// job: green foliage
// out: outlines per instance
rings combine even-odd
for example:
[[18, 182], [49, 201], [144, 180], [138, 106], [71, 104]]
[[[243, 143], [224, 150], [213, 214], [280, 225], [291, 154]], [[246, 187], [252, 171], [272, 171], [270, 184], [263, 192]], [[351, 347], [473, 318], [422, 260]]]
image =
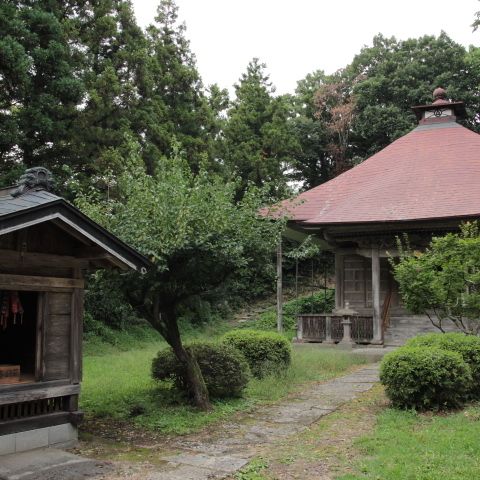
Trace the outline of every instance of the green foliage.
[[386, 390], [387, 395], [395, 407], [408, 409], [431, 410], [459, 407], [465, 402], [472, 387], [472, 377], [470, 368], [459, 353], [432, 347], [403, 347], [386, 355], [381, 364], [380, 379]]
[[[215, 343], [197, 342], [185, 346], [186, 350], [196, 358], [205, 381], [209, 394], [213, 398], [224, 398], [241, 396], [248, 382], [249, 376], [249, 367], [241, 353], [233, 347], [223, 343]], [[168, 349], [159, 352], [152, 364], [152, 377], [159, 381], [171, 380], [178, 390], [190, 396], [185, 367], [177, 359], [172, 350]]]
[[[466, 333], [478, 333], [480, 329], [480, 236], [478, 224], [474, 223], [468, 223], [463, 225], [461, 234], [448, 234], [443, 237], [435, 237], [424, 253], [412, 252], [408, 246], [406, 248], [401, 246], [401, 256], [399, 262], [392, 262], [394, 269], [394, 275], [399, 284], [405, 306], [414, 313], [419, 313], [429, 315], [433, 323], [441, 329], [444, 321], [449, 320], [453, 322], [455, 326]], [[436, 317], [432, 317], [432, 312]]]
[[[85, 307], [86, 313], [98, 323], [111, 328], [122, 330], [139, 323], [139, 320], [134, 310], [125, 297], [120, 280], [119, 276], [110, 274], [106, 272], [98, 272], [88, 277], [85, 295]], [[91, 321], [85, 324], [85, 330], [88, 334], [91, 325]]]
[[472, 388], [472, 395], [477, 398], [480, 396], [480, 338], [476, 336], [466, 335], [462, 333], [451, 332], [446, 334], [436, 333], [421, 335], [410, 339], [406, 342], [406, 346], [415, 347], [434, 347], [459, 353], [463, 359], [470, 367], [473, 379]]
[[[285, 330], [292, 330], [296, 328], [296, 315], [308, 313], [322, 313], [331, 312], [334, 307], [334, 289], [328, 289], [325, 294], [325, 291], [317, 292], [311, 295], [300, 297], [296, 299], [285, 302], [283, 306], [283, 322]], [[257, 320], [253, 322], [254, 328], [265, 330], [276, 329], [277, 326], [276, 309], [271, 309], [261, 314]]]
[[296, 314], [317, 313], [326, 313], [331, 312], [334, 307], [335, 295], [335, 289], [328, 289], [325, 291], [317, 292], [313, 294], [295, 299], [285, 303], [284, 308], [284, 314], [292, 316]]
[[50, 168], [61, 179], [60, 188], [67, 187], [66, 195], [71, 194], [70, 173], [82, 184], [95, 184], [98, 189], [108, 194], [110, 187], [107, 177], [116, 177], [125, 159], [125, 133], [141, 144], [141, 158], [151, 174], [159, 157], [171, 154], [174, 139], [186, 150], [191, 167], [196, 170], [204, 157], [213, 160], [213, 144], [218, 133], [218, 120], [201, 82], [189, 44], [185, 37], [185, 26], [177, 20], [177, 8], [173, 0], [161, 0], [151, 25], [144, 32], [137, 24], [131, 2], [124, 0], [100, 0], [93, 2], [46, 0], [35, 2], [14, 1], [0, 4], [0, 52], [0, 157], [5, 171], [20, 162], [27, 166], [40, 163]]
[[294, 156], [293, 166], [294, 170], [293, 178], [300, 182], [304, 182], [303, 189], [312, 188], [332, 178], [332, 171], [333, 161], [327, 147], [328, 132], [325, 123], [318, 118], [315, 98], [318, 91], [324, 84], [328, 77], [323, 71], [315, 71], [298, 82], [293, 99], [296, 114], [292, 121], [292, 128], [300, 147]]
[[264, 332], [253, 330], [238, 330], [227, 333], [224, 337], [225, 343], [238, 349], [245, 357], [250, 367], [251, 372], [255, 377], [260, 378], [271, 373], [280, 372], [288, 368], [291, 362], [291, 346], [288, 340], [279, 334], [271, 332]]
[[84, 350], [85, 354], [94, 356], [104, 355], [110, 352], [126, 351], [136, 348], [143, 344], [148, 345], [153, 343], [157, 344], [163, 340], [159, 333], [155, 330], [144, 320], [133, 325], [129, 325], [121, 330], [109, 327], [92, 317], [87, 311], [84, 316]]
[[[78, 204], [84, 212], [150, 258], [156, 266], [146, 276], [122, 277], [132, 302], [145, 308], [144, 315], [156, 323], [159, 318], [152, 313], [157, 301], [158, 307], [163, 314], [162, 321], [177, 315], [176, 309], [190, 298], [199, 295], [207, 299], [229, 287], [229, 281], [239, 275], [246, 281], [265, 271], [271, 260], [282, 223], [268, 221], [258, 217], [257, 212], [261, 205], [262, 198], [258, 191], [248, 191], [241, 202], [235, 202], [236, 185], [202, 169], [194, 176], [179, 151], [174, 158], [164, 160], [159, 166], [157, 175], [151, 176], [146, 173], [138, 153], [138, 145], [132, 141], [129, 161], [118, 181], [119, 199], [100, 200], [87, 193], [79, 196]], [[167, 326], [158, 326], [165, 335]]]

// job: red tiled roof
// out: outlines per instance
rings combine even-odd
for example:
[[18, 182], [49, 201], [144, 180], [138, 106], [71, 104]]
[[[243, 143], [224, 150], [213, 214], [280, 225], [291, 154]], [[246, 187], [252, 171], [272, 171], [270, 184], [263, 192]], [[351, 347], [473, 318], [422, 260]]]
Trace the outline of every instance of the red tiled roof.
[[301, 203], [284, 202], [292, 219], [310, 224], [325, 224], [379, 222], [480, 216], [480, 135], [452, 121], [421, 125], [357, 166], [326, 183], [300, 194], [297, 198]]

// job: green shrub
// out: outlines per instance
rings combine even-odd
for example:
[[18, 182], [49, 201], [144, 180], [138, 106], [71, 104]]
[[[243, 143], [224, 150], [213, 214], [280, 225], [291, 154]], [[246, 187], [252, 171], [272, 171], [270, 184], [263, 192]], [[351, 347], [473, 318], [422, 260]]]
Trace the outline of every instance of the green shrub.
[[245, 357], [252, 373], [255, 377], [260, 378], [268, 374], [278, 372], [287, 368], [291, 362], [291, 346], [288, 340], [279, 334], [272, 332], [265, 332], [253, 330], [237, 330], [229, 332], [223, 337], [225, 342], [233, 347], [237, 348]]
[[284, 313], [287, 315], [291, 315], [313, 313], [320, 313], [331, 312], [335, 305], [335, 293], [334, 289], [326, 289], [328, 290], [315, 293], [314, 294], [298, 298], [285, 303], [284, 308]]
[[460, 354], [433, 347], [403, 347], [386, 355], [381, 363], [380, 380], [386, 388], [386, 393], [394, 406], [401, 408], [412, 408], [421, 410], [450, 408], [462, 405], [467, 398], [472, 384], [471, 370]]
[[[134, 310], [125, 297], [124, 288], [121, 277], [112, 272], [107, 272], [99, 271], [87, 277], [87, 287], [85, 293], [85, 312], [91, 316], [96, 322], [117, 330], [122, 330], [126, 329], [132, 325], [142, 323], [142, 320], [138, 318]], [[89, 332], [99, 328], [94, 322], [87, 322], [85, 325], [85, 332]]]
[[465, 362], [470, 366], [473, 381], [471, 395], [476, 398], [480, 398], [480, 337], [469, 335], [459, 332], [452, 332], [450, 333], [435, 333], [417, 336], [407, 341], [406, 345], [414, 347], [435, 347], [450, 351], [456, 352], [460, 354]]
[[[286, 330], [292, 330], [296, 328], [296, 315], [304, 313], [318, 313], [331, 312], [334, 307], [334, 290], [329, 288], [326, 292], [322, 291], [315, 294], [297, 298], [284, 303], [283, 308], [283, 325]], [[276, 328], [277, 322], [277, 315], [275, 309], [270, 309], [259, 316], [259, 319], [254, 323], [256, 328], [268, 330]]]
[[[247, 384], [250, 376], [249, 367], [242, 354], [232, 346], [222, 343], [214, 343], [198, 342], [186, 345], [186, 349], [195, 356], [202, 372], [209, 394], [213, 398], [237, 397], [241, 395]], [[152, 377], [158, 380], [171, 380], [177, 389], [191, 397], [187, 385], [185, 368], [178, 360], [170, 348], [159, 352], [157, 356], [152, 363]]]

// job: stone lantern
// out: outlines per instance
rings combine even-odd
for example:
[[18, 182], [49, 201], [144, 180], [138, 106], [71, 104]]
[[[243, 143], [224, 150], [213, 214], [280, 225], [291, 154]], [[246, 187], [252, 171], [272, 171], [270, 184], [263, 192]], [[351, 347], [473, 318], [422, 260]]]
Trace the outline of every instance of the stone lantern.
[[343, 346], [348, 348], [352, 348], [355, 344], [354, 339], [353, 341], [351, 331], [352, 321], [352, 317], [359, 314], [358, 312], [350, 308], [349, 302], [345, 302], [345, 306], [342, 308], [335, 309], [334, 313], [337, 315], [342, 316], [342, 323], [344, 331], [342, 340], [338, 344], [339, 346]]

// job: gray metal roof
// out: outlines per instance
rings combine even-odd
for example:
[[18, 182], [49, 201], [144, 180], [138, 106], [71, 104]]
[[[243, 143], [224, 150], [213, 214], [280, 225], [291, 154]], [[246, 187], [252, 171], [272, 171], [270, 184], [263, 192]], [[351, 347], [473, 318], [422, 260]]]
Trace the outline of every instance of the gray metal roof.
[[32, 190], [27, 192], [20, 196], [15, 198], [10, 195], [11, 189], [6, 189], [0, 192], [0, 216], [11, 214], [42, 205], [62, 200], [61, 198], [45, 190]]
[[46, 221], [52, 220], [62, 222], [75, 230], [85, 238], [102, 248], [118, 259], [126, 266], [138, 270], [142, 270], [153, 265], [147, 258], [85, 215], [78, 209], [62, 198], [46, 190], [40, 188], [29, 190], [16, 197], [10, 194], [16, 190], [16, 186], [0, 189], [0, 235], [4, 234]]

